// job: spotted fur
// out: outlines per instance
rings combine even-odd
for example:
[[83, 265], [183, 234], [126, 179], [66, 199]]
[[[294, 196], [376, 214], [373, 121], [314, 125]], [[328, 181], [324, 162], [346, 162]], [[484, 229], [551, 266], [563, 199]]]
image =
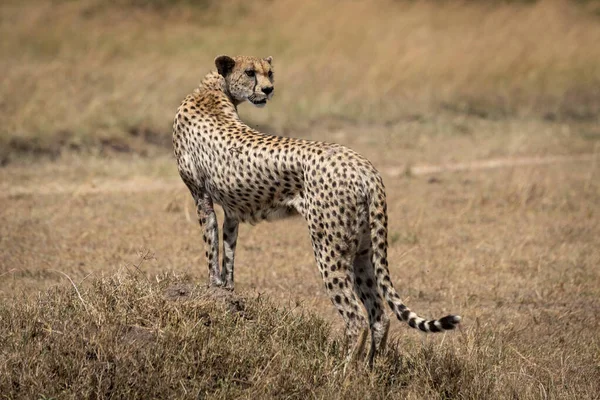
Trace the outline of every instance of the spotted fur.
[[[194, 198], [206, 248], [210, 285], [234, 289], [234, 259], [239, 221], [254, 223], [299, 214], [307, 221], [314, 253], [326, 290], [345, 323], [349, 343], [358, 343], [348, 351], [356, 357], [361, 357], [367, 328], [371, 331], [370, 364], [378, 348], [385, 346], [389, 324], [383, 305], [384, 300], [399, 319], [424, 332], [439, 332], [455, 328], [461, 317], [450, 315], [434, 321], [422, 319], [404, 305], [394, 288], [389, 275], [387, 253], [387, 222], [386, 197], [382, 178], [370, 162], [359, 154], [341, 145], [263, 134], [244, 124], [238, 116], [237, 105], [247, 100], [257, 106], [264, 106], [273, 94], [273, 73], [272, 58], [235, 57], [221, 56], [214, 59], [217, 70], [206, 75], [199, 88], [185, 98], [178, 110], [173, 125], [173, 142], [179, 173]], [[215, 202], [224, 209], [223, 238], [223, 264], [219, 269], [218, 228], [214, 206]], [[361, 311], [360, 303], [366, 308], [367, 320]]]

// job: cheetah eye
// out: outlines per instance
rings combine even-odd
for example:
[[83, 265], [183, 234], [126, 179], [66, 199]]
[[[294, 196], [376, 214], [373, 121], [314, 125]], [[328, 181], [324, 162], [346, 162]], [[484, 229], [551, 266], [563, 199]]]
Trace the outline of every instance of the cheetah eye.
[[255, 75], [255, 71], [253, 70], [246, 70], [245, 72], [248, 77], [254, 77]]
[[268, 71], [268, 77], [271, 78], [273, 77], [273, 72], [272, 71]]

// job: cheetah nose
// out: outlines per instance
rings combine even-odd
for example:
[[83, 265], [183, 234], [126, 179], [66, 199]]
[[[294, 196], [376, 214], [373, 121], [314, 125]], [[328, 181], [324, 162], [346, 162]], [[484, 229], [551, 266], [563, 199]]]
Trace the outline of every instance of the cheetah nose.
[[273, 87], [272, 86], [270, 87], [266, 87], [262, 88], [263, 93], [267, 95], [271, 93], [273, 91]]

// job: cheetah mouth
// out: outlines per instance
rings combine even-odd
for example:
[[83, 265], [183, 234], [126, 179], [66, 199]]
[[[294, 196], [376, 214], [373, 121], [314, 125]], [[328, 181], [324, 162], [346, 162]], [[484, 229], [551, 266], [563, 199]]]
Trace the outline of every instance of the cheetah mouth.
[[247, 100], [248, 100], [254, 105], [257, 107], [262, 107], [266, 105], [268, 98], [267, 96], [261, 96], [263, 95], [256, 93], [251, 94], [253, 95], [248, 96]]
[[255, 105], [256, 106], [261, 107], [265, 105], [266, 105], [267, 101], [266, 97], [265, 99], [260, 100], [250, 99], [251, 103]]

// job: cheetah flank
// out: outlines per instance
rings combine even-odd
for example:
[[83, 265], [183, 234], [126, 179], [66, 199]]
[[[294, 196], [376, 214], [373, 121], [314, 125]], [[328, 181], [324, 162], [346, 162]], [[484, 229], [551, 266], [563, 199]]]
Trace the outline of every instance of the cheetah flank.
[[[307, 221], [315, 257], [331, 301], [345, 321], [348, 343], [357, 343], [349, 348], [348, 357], [361, 358], [369, 327], [371, 334], [369, 361], [371, 366], [376, 352], [385, 345], [389, 324], [380, 293], [399, 319], [424, 332], [437, 332], [454, 329], [461, 320], [459, 316], [450, 315], [437, 320], [425, 320], [406, 307], [395, 290], [389, 276], [387, 254], [387, 203], [382, 178], [370, 162], [359, 154], [341, 145], [268, 135], [256, 131], [242, 122], [237, 114], [237, 106], [247, 100], [261, 108], [272, 98], [274, 89], [272, 58], [236, 57], [220, 56], [215, 59], [216, 70], [206, 75], [200, 86], [182, 102], [174, 119], [173, 142], [179, 173], [194, 198], [206, 248], [210, 285], [234, 289], [234, 258], [239, 222], [255, 222], [299, 214]], [[224, 209], [222, 270], [219, 266], [217, 218], [214, 209], [215, 202]], [[359, 299], [367, 311], [368, 323], [360, 310]]]

